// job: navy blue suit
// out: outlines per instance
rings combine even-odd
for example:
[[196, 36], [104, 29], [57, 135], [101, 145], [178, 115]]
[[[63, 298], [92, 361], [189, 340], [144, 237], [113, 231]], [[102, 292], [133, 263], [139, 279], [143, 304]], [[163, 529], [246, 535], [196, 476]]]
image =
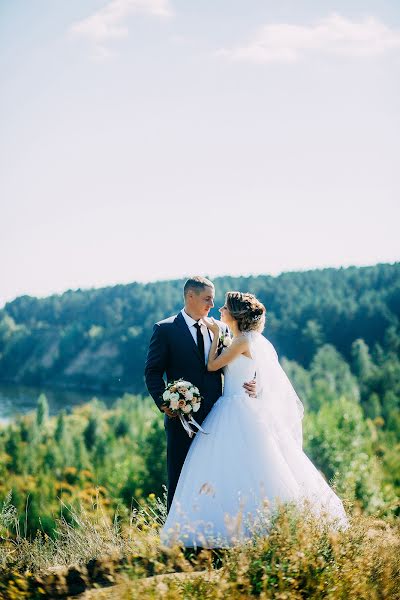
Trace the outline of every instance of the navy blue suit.
[[[162, 396], [165, 389], [164, 373], [168, 382], [183, 378], [199, 388], [203, 399], [200, 409], [195, 415], [196, 420], [200, 425], [222, 393], [222, 371], [208, 372], [197, 346], [181, 313], [155, 324], [147, 356], [145, 368], [145, 375], [146, 385], [157, 406], [161, 408]], [[184, 430], [178, 418], [170, 418], [165, 415], [164, 422], [167, 437], [168, 511], [171, 504], [181, 470], [192, 440]], [[221, 328], [228, 330], [225, 325], [220, 324]]]

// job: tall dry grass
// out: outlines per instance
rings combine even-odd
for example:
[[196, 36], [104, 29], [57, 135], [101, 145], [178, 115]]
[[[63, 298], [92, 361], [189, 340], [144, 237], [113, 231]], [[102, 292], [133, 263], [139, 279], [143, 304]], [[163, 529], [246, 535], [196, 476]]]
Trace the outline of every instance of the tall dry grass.
[[[97, 584], [112, 584], [124, 577], [128, 582], [120, 597], [133, 597], [177, 599], [187, 598], [210, 599], [243, 598], [255, 596], [282, 600], [313, 599], [347, 600], [358, 599], [400, 599], [400, 525], [397, 519], [384, 520], [358, 513], [350, 516], [350, 527], [344, 531], [333, 529], [307, 512], [283, 505], [268, 521], [268, 535], [256, 534], [252, 540], [224, 550], [191, 552], [178, 546], [171, 548], [160, 545], [158, 530], [165, 518], [164, 501], [151, 497], [132, 511], [129, 518], [110, 518], [102, 512], [100, 503], [90, 512], [83, 508], [73, 514], [72, 523], [60, 518], [57, 524], [57, 534], [54, 539], [42, 534], [31, 541], [21, 535], [7, 542], [6, 525], [17, 518], [10, 499], [3, 507], [0, 518], [3, 528], [0, 549], [0, 598], [10, 600], [20, 598], [57, 597], [72, 591], [68, 586], [74, 584], [76, 592]], [[171, 573], [182, 573], [180, 577], [171, 577]]]

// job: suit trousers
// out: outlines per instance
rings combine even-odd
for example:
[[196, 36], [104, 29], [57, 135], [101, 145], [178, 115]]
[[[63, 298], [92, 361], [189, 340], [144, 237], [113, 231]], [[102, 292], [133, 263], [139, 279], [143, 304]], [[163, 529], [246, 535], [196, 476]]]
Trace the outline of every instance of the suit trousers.
[[165, 415], [165, 425], [167, 440], [167, 467], [168, 483], [167, 510], [169, 511], [175, 492], [179, 477], [189, 449], [192, 441], [195, 438], [190, 438], [184, 429], [179, 418], [170, 418]]

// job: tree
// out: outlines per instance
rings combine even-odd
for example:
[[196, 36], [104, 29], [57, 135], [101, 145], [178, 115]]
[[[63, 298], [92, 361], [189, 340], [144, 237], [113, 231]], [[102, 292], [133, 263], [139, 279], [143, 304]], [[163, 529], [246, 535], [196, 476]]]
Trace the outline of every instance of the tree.
[[304, 351], [305, 355], [304, 359], [306, 364], [308, 364], [318, 349], [323, 344], [324, 340], [324, 335], [321, 323], [320, 323], [314, 319], [309, 319], [306, 324], [301, 333], [303, 337], [305, 346]]
[[36, 424], [39, 431], [42, 431], [46, 426], [48, 420], [49, 414], [49, 410], [47, 398], [43, 392], [38, 398], [36, 414]]
[[92, 450], [98, 440], [100, 434], [101, 426], [99, 418], [97, 414], [91, 414], [89, 418], [88, 423], [84, 431], [84, 439], [85, 445], [88, 450]]
[[[313, 393], [310, 402], [313, 409], [318, 409], [320, 404], [326, 402], [328, 399], [332, 400], [343, 395], [347, 397], [358, 401], [360, 394], [358, 384], [356, 379], [352, 374], [348, 364], [332, 345], [325, 344], [315, 355], [310, 366], [310, 374], [313, 385]], [[326, 396], [324, 399], [323, 392]]]
[[65, 418], [66, 414], [64, 410], [63, 410], [57, 415], [56, 427], [54, 436], [56, 441], [59, 445], [62, 444], [65, 434]]
[[352, 365], [353, 371], [359, 380], [363, 382], [367, 380], [372, 373], [374, 368], [374, 364], [370, 355], [368, 346], [363, 339], [358, 339], [353, 342], [351, 349], [352, 361]]
[[309, 413], [305, 421], [305, 450], [313, 461], [323, 473], [328, 481], [333, 481], [337, 487], [339, 494], [350, 501], [355, 500], [365, 509], [372, 512], [384, 506], [385, 498], [383, 491], [384, 473], [373, 451], [373, 439], [377, 434], [372, 424], [367, 422], [359, 404], [343, 396], [332, 403], [322, 405], [318, 413]]

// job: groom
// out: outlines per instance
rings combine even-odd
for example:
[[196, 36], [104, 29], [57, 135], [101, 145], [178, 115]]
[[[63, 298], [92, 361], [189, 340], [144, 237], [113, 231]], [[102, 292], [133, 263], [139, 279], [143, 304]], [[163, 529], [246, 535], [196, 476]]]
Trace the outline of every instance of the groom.
[[[162, 395], [165, 389], [164, 373], [168, 382], [183, 378], [198, 387], [203, 399], [200, 409], [196, 414], [196, 421], [201, 424], [218, 398], [222, 395], [222, 371], [211, 372], [207, 371], [207, 361], [212, 339], [212, 334], [202, 321], [214, 306], [215, 289], [212, 281], [200, 276], [193, 276], [187, 280], [184, 286], [184, 308], [179, 313], [155, 324], [147, 356], [145, 368], [145, 379], [148, 390], [160, 410], [165, 413], [164, 422], [167, 438], [167, 463], [168, 487], [167, 508], [170, 508], [181, 470], [192, 440], [185, 431], [180, 421], [170, 409], [162, 407]], [[254, 396], [256, 392], [255, 381], [243, 384], [249, 395]], [[222, 332], [229, 333], [226, 324], [219, 323]]]

